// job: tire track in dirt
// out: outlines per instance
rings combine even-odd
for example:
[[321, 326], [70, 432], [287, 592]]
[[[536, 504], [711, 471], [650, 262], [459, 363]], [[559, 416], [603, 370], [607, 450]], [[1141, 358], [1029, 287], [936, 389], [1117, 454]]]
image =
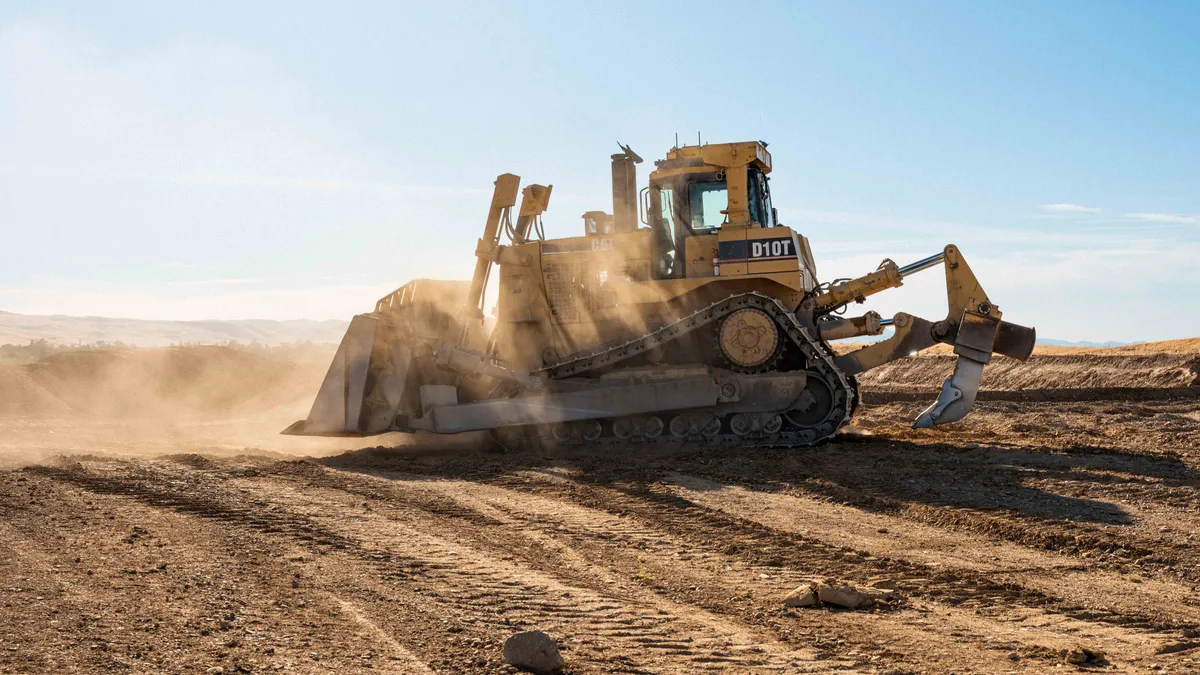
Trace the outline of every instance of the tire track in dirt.
[[[1080, 542], [1077, 558], [1068, 551], [1067, 567], [1075, 567], [1079, 584], [1052, 578], [1043, 583], [1035, 579], [1042, 571], [1033, 569], [1009, 586], [1050, 595], [1041, 610], [1060, 637], [1110, 634], [1157, 647], [1141, 647], [1126, 651], [1145, 657], [1147, 649], [1173, 650], [1195, 625], [1196, 593], [1178, 567], [1195, 549], [1189, 544], [1164, 540], [1126, 522], [1105, 523], [1119, 503], [1105, 504], [1082, 479], [1098, 476], [1118, 476], [1112, 484], [1145, 484], [1149, 495], [1122, 517], [1140, 521], [1147, 505], [1155, 506], [1159, 484], [1170, 490], [1190, 490], [1196, 479], [1190, 464], [1174, 453], [1091, 447], [1062, 451], [1011, 446], [954, 446], [880, 440], [832, 444], [813, 451], [785, 453], [703, 450], [689, 453], [637, 447], [605, 458], [560, 452], [561, 459], [580, 468], [578, 482], [628, 493], [646, 489], [675, 469], [768, 494], [781, 491], [841, 504], [853, 492], [889, 497], [895, 504], [912, 506], [932, 515], [929, 526], [970, 545], [979, 538], [992, 539], [994, 534], [974, 531], [976, 516], [1002, 523], [1006, 517], [1016, 520], [1012, 543], [1030, 550], [1027, 556], [1057, 552], [1041, 542]], [[435, 478], [447, 477], [501, 485], [512, 479], [512, 472], [548, 466], [545, 458], [517, 455], [498, 459], [485, 456], [434, 462], [387, 461], [367, 453], [352, 453], [326, 462], [349, 470], [392, 469]], [[1118, 587], [1125, 581], [1125, 598], [1091, 598], [1074, 593], [1086, 584], [1089, 570], [1102, 582]], [[1085, 490], [1092, 499], [1045, 490], [1036, 477], [1055, 476], [1078, 483], [1073, 490]], [[1130, 555], [1130, 541], [1144, 542], [1143, 551], [1169, 549], [1179, 554], [1161, 565], [1152, 559]], [[584, 503], [626, 515], [626, 506], [600, 493]], [[848, 490], [834, 497], [795, 490], [797, 478], [805, 489], [812, 483]], [[954, 577], [1004, 582], [1006, 578], [986, 569], [973, 575], [954, 570]], [[1003, 600], [978, 602], [968, 599], [958, 604], [982, 612], [1007, 605]], [[936, 584], [927, 600], [941, 604], [947, 594], [934, 574]], [[1092, 521], [1064, 519], [1081, 508], [1093, 509]], [[1183, 532], [1196, 530], [1181, 508], [1176, 519]], [[1032, 518], [1013, 508], [995, 508], [1009, 503], [1039, 513]], [[1038, 601], [1017, 603], [1017, 610], [1026, 605], [1037, 611]], [[542, 493], [541, 486], [530, 486], [526, 494]], [[643, 522], [658, 520], [648, 512]], [[948, 523], [947, 514], [963, 519]]]
[[[827, 649], [850, 641], [884, 654], [887, 648], [838, 635], [823, 634], [792, 635], [777, 630], [778, 619], [764, 620], [764, 605], [745, 603], [746, 588], [724, 589], [720, 574], [688, 580], [683, 586], [705, 589], [703, 593], [678, 594], [656, 582], [654, 556], [661, 558], [690, 549], [691, 543], [677, 541], [652, 527], [558, 501], [536, 516], [502, 503], [485, 502], [471, 494], [480, 491], [494, 493], [503, 489], [476, 483], [452, 483], [448, 481], [425, 481], [413, 476], [389, 476], [385, 478], [332, 471], [313, 476], [311, 464], [301, 472], [316, 485], [380, 500], [420, 520], [415, 526], [436, 529], [438, 524], [424, 522], [432, 511], [462, 520], [467, 512], [475, 514], [465, 519], [473, 523], [488, 523], [488, 527], [459, 529], [458, 536], [468, 538], [473, 547], [518, 560], [521, 568], [551, 575], [581, 587], [628, 602], [658, 607], [729, 633], [759, 632], [749, 643], [764, 645], [780, 640], [794, 644], [793, 649], [821, 648], [833, 655], [846, 649]], [[555, 514], [560, 511], [586, 511], [585, 518], [566, 521]], [[772, 592], [766, 606], [772, 614], [778, 614], [778, 593]], [[510, 498], [526, 502], [538, 499], [522, 493], [509, 493]], [[607, 636], [623, 638], [630, 627], [621, 622], [618, 633]], [[760, 568], [755, 573], [770, 572], [778, 578], [777, 568]], [[661, 638], [643, 637], [646, 644], [657, 644]], [[426, 501], [436, 508], [423, 508]], [[446, 508], [448, 501], [459, 506]], [[377, 503], [372, 510], [385, 508]]]
[[[541, 625], [572, 636], [580, 643], [572, 661], [586, 673], [589, 662], [598, 670], [628, 672], [655, 672], [672, 664], [689, 663], [692, 670], [734, 668], [740, 671], [824, 672], [832, 663], [813, 666], [810, 650], [760, 643], [757, 637], [714, 617], [677, 616], [667, 609], [604, 595], [529, 570], [523, 565], [493, 557], [447, 538], [409, 527], [406, 523], [371, 515], [349, 521], [338, 517], [358, 496], [338, 500], [290, 485], [270, 485], [255, 473], [246, 479], [257, 487], [254, 503], [249, 504], [240, 490], [222, 489], [193, 475], [186, 480], [173, 472], [156, 473], [141, 466], [136, 479], [42, 469], [46, 474], [101, 492], [120, 494], [183, 513], [311, 542], [335, 555], [346, 555], [369, 567], [392, 587], [400, 583], [437, 607], [437, 615], [479, 614], [474, 623], [493, 629], [492, 642], [515, 625]], [[621, 655], [614, 666], [613, 648]], [[338, 578], [326, 582], [337, 587]]]
[[[790, 615], [781, 611], [780, 600], [791, 588], [815, 576], [785, 566], [748, 564], [697, 543], [677, 539], [658, 530], [644, 528], [632, 519], [496, 486], [440, 480], [429, 486], [486, 509], [503, 509], [522, 533], [537, 532], [566, 541], [583, 558], [605, 562], [606, 569], [623, 568], [628, 574], [634, 570], [644, 586], [675, 601], [734, 616], [743, 623], [786, 640], [806, 642], [830, 653], [841, 653], [877, 661], [911, 663], [918, 659], [937, 662], [940, 658], [972, 664], [969, 672], [1011, 672], [1015, 667], [1005, 654], [1015, 649], [1040, 659], [1055, 651], [1014, 633], [999, 641], [994, 632], [974, 631], [970, 643], [960, 642], [968, 623], [939, 617], [933, 623], [951, 625], [944, 631], [929, 630], [929, 621], [894, 611], [858, 612], [802, 612]], [[948, 642], [939, 636], [953, 632], [959, 636]]]
[[950, 429], [913, 430], [910, 425], [926, 404], [916, 402], [861, 406], [855, 420], [855, 424], [874, 435], [869, 442], [893, 442], [904, 446], [938, 445], [966, 449], [977, 443], [1003, 447], [1024, 448], [1035, 451], [1060, 451], [1086, 453], [1119, 451], [1134, 456], [1166, 458], [1200, 454], [1200, 409], [1195, 401], [1163, 402], [1159, 401], [1087, 403], [1028, 403], [985, 401], [977, 403], [970, 416]]
[[1052, 607], [1056, 611], [1083, 619], [1138, 629], [1169, 631], [1180, 627], [1170, 622], [1146, 615], [1132, 615], [1073, 607], [1056, 598], [1017, 584], [1002, 584], [964, 570], [943, 572], [903, 561], [876, 558], [865, 551], [843, 548], [794, 533], [778, 531], [755, 521], [706, 507], [677, 494], [659, 484], [634, 486], [622, 489], [602, 488], [585, 484], [548, 481], [539, 478], [497, 481], [503, 486], [519, 489], [534, 489], [582, 504], [624, 514], [634, 514], [668, 531], [686, 534], [687, 540], [704, 542], [714, 547], [737, 547], [735, 552], [757, 562], [777, 566], [781, 560], [800, 568], [837, 570], [846, 578], [860, 582], [879, 575], [900, 575], [901, 580], [928, 579], [936, 583], [931, 591], [943, 604], [1018, 604], [1030, 608]]
[[[1200, 511], [1200, 477], [1177, 458], [1132, 454], [1117, 450], [1078, 452], [1037, 452], [1023, 449], [978, 447], [971, 450], [941, 445], [872, 449], [877, 443], [853, 443], [830, 449], [845, 461], [838, 464], [823, 456], [802, 468], [789, 461], [767, 458], [752, 478], [733, 465], [682, 458], [674, 464], [681, 471], [725, 484], [744, 484], [761, 493], [785, 492], [957, 532], [996, 538], [1026, 547], [1073, 556], [1082, 564], [1121, 573], [1134, 566], [1139, 572], [1193, 585], [1200, 580], [1200, 566], [1195, 565], [1195, 540], [1182, 537], [1194, 528], [1195, 514]], [[1130, 526], [1149, 517], [1156, 523], [1154, 528]], [[754, 477], [774, 477], [770, 483], [755, 483]], [[869, 468], [886, 462], [886, 473]]]
[[[445, 602], [427, 602], [422, 598], [402, 594], [401, 598], [355, 582], [381, 576], [379, 566], [393, 579], [404, 579], [423, 570], [424, 562], [400, 556], [381, 555], [357, 549], [355, 543], [317, 526], [312, 520], [241, 492], [228, 490], [223, 484], [229, 478], [214, 471], [200, 472], [176, 466], [109, 461], [78, 464], [69, 468], [36, 467], [26, 470], [66, 484], [81, 487], [94, 494], [107, 495], [148, 505], [157, 512], [210, 523], [233, 538], [249, 533], [258, 536], [260, 547], [268, 549], [278, 546], [305, 553], [288, 557], [303, 572], [289, 573], [278, 582], [279, 593], [289, 585], [303, 590], [313, 585], [323, 590], [319, 598], [332, 604], [327, 615], [343, 615], [355, 622], [355, 635], [362, 636], [362, 618], [387, 630], [406, 650], [393, 658], [403, 662], [414, 653], [441, 672], [499, 672], [500, 662], [481, 653], [486, 644], [464, 645], [458, 631], [447, 630]], [[352, 602], [359, 611], [353, 616], [340, 611], [344, 602]], [[255, 476], [256, 471], [232, 473]], [[363, 559], [371, 563], [371, 569], [364, 569]], [[331, 565], [331, 558], [341, 558]], [[320, 624], [331, 625], [327, 619]]]
[[417, 659], [408, 649], [371, 619], [366, 612], [350, 601], [334, 596], [335, 601], [345, 614], [349, 616], [377, 640], [389, 646], [394, 652], [402, 655], [399, 666], [404, 672], [416, 675], [432, 675], [433, 671], [423, 662]]
[[[931, 570], [901, 561], [883, 560], [793, 533], [778, 532], [759, 523], [707, 508], [669, 491], [659, 484], [631, 484], [625, 487], [599, 486], [583, 482], [571, 482], [540, 476], [526, 476], [498, 479], [493, 483], [507, 488], [548, 494], [586, 506], [635, 517], [682, 538], [707, 545], [767, 566], [777, 567], [784, 561], [797, 568], [838, 570], [857, 582], [883, 574], [900, 574], [902, 579], [929, 579]], [[1035, 608], [1053, 600], [1039, 593], [1022, 588], [991, 583], [984, 580], [947, 579], [946, 602], [961, 603], [973, 600], [984, 602], [1023, 602]]]
[[[405, 514], [384, 519], [370, 518], [353, 525], [384, 544], [406, 535], [420, 542], [420, 548], [439, 560], [453, 558], [459, 565], [445, 569], [445, 576], [424, 578], [431, 592], [453, 591], [464, 584], [453, 577], [467, 576], [473, 589], [458, 596], [467, 612], [481, 613], [514, 592], [517, 578], [537, 592], [538, 597], [526, 595], [508, 604], [507, 616], [515, 616], [523, 622], [536, 621], [583, 641], [643, 654], [658, 652], [677, 667], [726, 669], [827, 670], [835, 663], [808, 664], [812, 650], [803, 645], [789, 647], [709, 612], [627, 586], [614, 586], [604, 583], [602, 576], [628, 576], [604, 566], [600, 577], [570, 566], [574, 551], [549, 540], [512, 530], [512, 519], [499, 520], [455, 499], [457, 507], [445, 508], [452, 499], [425, 485], [376, 483], [364, 477], [348, 478], [327, 470], [323, 475], [312, 476], [307, 491], [292, 487], [286, 502], [306, 501], [314, 513], [337, 513], [364, 494], [371, 494], [385, 503], [372, 505], [372, 513], [381, 513], [389, 507], [400, 508]], [[425, 542], [423, 534], [445, 528], [447, 518], [458, 525], [453, 544], [439, 537]], [[314, 495], [313, 486], [326, 486], [329, 492]], [[571, 620], [559, 628], [554, 625], [564, 618]], [[428, 510], [421, 503], [426, 500], [436, 508]], [[476, 514], [464, 519], [464, 511]], [[523, 618], [521, 610], [534, 615]], [[562, 598], [571, 598], [564, 608]]]
[[[1195, 542], [1164, 536], [1167, 531], [1186, 532], [1193, 527], [1200, 507], [1200, 480], [1176, 459], [1131, 456], [1122, 452], [1046, 453], [1005, 451], [1005, 468], [1020, 476], [1010, 479], [988, 470], [987, 448], [965, 453], [958, 449], [935, 446], [924, 456], [942, 458], [935, 463], [923, 462], [921, 473], [931, 476], [909, 490], [900, 479], [883, 485], [890, 494], [881, 494], [881, 481], [837, 480], [818, 473], [782, 488], [787, 493], [810, 497], [953, 531], [980, 535], [1075, 558], [1082, 564], [1115, 572], [1136, 568], [1139, 572], [1194, 586], [1200, 579], [1200, 568], [1194, 564]], [[968, 476], [971, 484], [986, 486], [1000, 497], [985, 512], [967, 505], [944, 487], [953, 473]], [[941, 504], [919, 503], [917, 490], [942, 492]], [[1149, 517], [1148, 507], [1157, 511], [1154, 528], [1133, 526]], [[1036, 515], [1019, 512], [1017, 508], [1044, 510]], [[971, 498], [982, 502], [977, 491]], [[931, 500], [927, 491], [921, 498]]]
[[[285, 560], [294, 548], [247, 531], [120, 496], [76, 489], [74, 485], [31, 470], [0, 475], [0, 505], [15, 505], [22, 517], [0, 523], [0, 550], [18, 551], [20, 576], [41, 575], [44, 581], [35, 598], [24, 589], [17, 597], [26, 599], [20, 611], [6, 611], [0, 618], [12, 630], [12, 620], [43, 619], [41, 625], [19, 632], [24, 643], [11, 670], [0, 661], [0, 672], [29, 673], [96, 672], [197, 673], [219, 665], [227, 672], [259, 671], [277, 666], [293, 672], [327, 672], [357, 665], [359, 654], [377, 653], [382, 667], [388, 660], [367, 637], [344, 629], [347, 622], [331, 621], [339, 609], [323, 594], [290, 586], [295, 568]], [[10, 486], [9, 477], [20, 487], [31, 486], [32, 498]]]
[[[921, 583], [923, 599], [945, 608], [968, 608], [988, 617], [988, 623], [980, 630], [987, 635], [1009, 635], [1028, 648], [1029, 639], [1038, 635], [1022, 633], [1037, 629], [1048, 644], [1070, 645], [1072, 639], [1088, 636], [1112, 647], [1121, 645], [1122, 658], [1144, 659], [1153, 657], [1156, 650], [1169, 650], [1179, 644], [1180, 624], [1162, 616], [1153, 601], [1140, 608], [1132, 603], [1114, 609], [1082, 605], [1071, 600], [1044, 594], [1023, 584], [993, 582], [991, 573], [980, 574], [960, 569], [946, 570], [943, 566], [933, 570], [917, 567], [929, 579]], [[611, 512], [627, 515], [637, 514], [668, 529], [695, 513], [696, 505], [668, 500], [671, 510], [664, 512], [654, 508], [641, 511], [613, 494], [599, 496], [590, 494], [574, 501], [589, 506], [600, 505]], [[840, 578], [867, 581], [861, 569], [866, 565], [871, 573], [880, 574], [879, 563], [911, 580], [913, 567], [902, 562], [868, 556], [862, 558], [847, 556], [819, 569], [834, 570]], [[707, 543], [719, 547], [721, 541], [737, 541], [740, 518], [712, 514], [701, 508], [699, 522], [683, 526], [695, 535], [697, 529], [711, 529], [715, 535]], [[744, 549], [752, 559], [766, 554], [769, 564], [780, 564], [775, 541], [782, 533], [772, 532], [766, 536], [756, 533]], [[1038, 627], [1025, 623], [1017, 634], [997, 628], [993, 621], [1025, 622], [1031, 618]], [[815, 542], [810, 536], [795, 542], [796, 546], [812, 548]], [[798, 556], [783, 553], [784, 563], [791, 567]], [[548, 492], [539, 475], [537, 491], [540, 495]], [[1055, 658], [1053, 649], [1042, 649], [1040, 655]], [[1182, 626], [1194, 626], [1194, 612], [1188, 612], [1189, 621]], [[1176, 587], [1171, 590], [1177, 599], [1184, 590]], [[959, 632], [954, 626], [945, 626], [948, 634]], [[576, 492], [580, 486], [571, 483], [567, 492]], [[615, 490], [623, 495], [629, 492], [628, 487]], [[1030, 656], [1038, 654], [1039, 649], [1029, 649]], [[505, 480], [501, 484], [512, 487], [511, 481]], [[695, 542], [701, 537], [691, 536], [689, 540]], [[549, 490], [557, 498], [563, 494]], [[727, 518], [733, 526], [725, 528]]]
[[[537, 490], [523, 490], [507, 497], [496, 494], [513, 486], [505, 481], [501, 487], [456, 481], [437, 481], [421, 484], [421, 490], [426, 492], [431, 489], [442, 491], [464, 503], [474, 505], [493, 519], [502, 518], [496, 509], [503, 508], [509, 512], [511, 525], [525, 534], [540, 531], [551, 536], [569, 535], [572, 547], [586, 557], [588, 548], [605, 548], [612, 549], [593, 556], [610, 564], [632, 549], [638, 551], [637, 564], [640, 571], [644, 555], [649, 576], [672, 566], [662, 564], [660, 559], [681, 556], [680, 546], [660, 530], [645, 527], [636, 520], [624, 517], [628, 512], [618, 500], [608, 499], [608, 503], [618, 502], [618, 516], [592, 508], [593, 503], [587, 503], [584, 508], [574, 508], [557, 499], [560, 495], [541, 483], [548, 475], [539, 475], [534, 482], [524, 482], [521, 487], [527, 488], [536, 483]], [[750, 625], [763, 623], [764, 610], [778, 613], [778, 602], [784, 591], [812, 575], [802, 575], [782, 567], [777, 561], [770, 565], [752, 567], [748, 576], [743, 569], [733, 574], [688, 575], [672, 589], [656, 583], [655, 590], [667, 594], [682, 594], [686, 599], [679, 601], [704, 607], [715, 601], [731, 614], [738, 603], [731, 600], [749, 589], [756, 589], [752, 579], [755, 573], [775, 578], [771, 592], [746, 593], [747, 596], [757, 595], [756, 602], [742, 618]], [[993, 650], [1019, 649], [1029, 655], [1044, 657], [1056, 654], [1055, 649], [1043, 645], [1060, 643], [1079, 632], [1116, 644], [1126, 644], [1129, 653], [1145, 651], [1134, 645], [1145, 642], [1142, 635], [1133, 636], [1126, 630], [1111, 626], [1095, 625], [1094, 616], [1054, 617], [1053, 613], [1046, 613], [1042, 618], [1053, 625], [1042, 626], [1037, 634], [1025, 635], [1015, 630], [1007, 631], [959, 616], [942, 622], [949, 624], [945, 633], [959, 633], [973, 625], [980, 635], [1008, 635], [1008, 641], [1000, 645], [992, 645]], [[885, 644], [897, 645], [906, 641], [895, 637], [906, 632], [911, 635], [911, 627], [887, 626], [887, 619], [878, 619], [870, 634], [878, 638], [870, 648], [881, 652], [889, 649]], [[823, 641], [846, 643], [833, 627], [826, 626], [826, 636], [807, 636], [817, 645]], [[345, 476], [331, 475], [321, 482], [345, 490], [356, 489]], [[390, 492], [408, 492], [407, 486], [413, 482], [413, 476], [393, 475], [396, 487]], [[970, 653], [976, 669], [999, 654], [976, 654], [960, 645], [958, 649]], [[919, 645], [920, 653], [926, 655], [946, 645], [927, 640]], [[691, 571], [703, 566], [703, 558], [683, 557]], [[536, 510], [529, 506], [551, 492], [555, 498]], [[735, 591], [713, 599], [714, 589], [733, 585]], [[963, 607], [988, 607], [984, 603], [974, 600], [958, 601]], [[748, 580], [741, 584], [729, 584], [730, 578], [739, 573]], [[693, 551], [707, 549], [693, 540], [686, 544]], [[372, 479], [362, 478], [357, 490], [379, 491], [376, 487], [365, 488], [360, 485]], [[590, 536], [594, 540], [591, 546], [580, 543], [580, 539]], [[823, 566], [814, 569], [840, 571], [836, 567]], [[1003, 670], [1012, 669], [1011, 663], [1004, 659]], [[911, 661], [912, 656], [897, 655], [900, 660]], [[916, 654], [918, 645], [907, 644]], [[1119, 623], [1126, 624], [1133, 623], [1126, 617]], [[679, 569], [670, 571], [675, 576], [681, 576]], [[411, 502], [411, 497], [401, 497], [401, 501]], [[1037, 644], [1037, 638], [1043, 638], [1043, 644]], [[1024, 622], [1028, 615], [1018, 618]], [[703, 593], [696, 593], [701, 588], [705, 589]], [[860, 636], [855, 642], [863, 642]], [[652, 556], [660, 560], [651, 561]]]
[[[304, 580], [328, 591], [338, 606], [348, 602], [358, 614], [338, 610], [369, 634], [371, 624], [439, 672], [492, 672], [502, 639], [519, 628], [538, 626], [568, 639], [563, 647], [576, 672], [670, 672], [684, 662], [689, 670], [820, 672], [846, 667], [874, 671], [920, 662], [938, 672], [1039, 672], [1077, 642], [1102, 642], [1115, 664], [1142, 661], [1175, 644], [1163, 631], [1178, 624], [1129, 609], [1081, 606], [1072, 597], [1060, 598], [1014, 573], [997, 584], [993, 570], [970, 569], [957, 561], [935, 568], [876, 547], [866, 537], [860, 545], [812, 531], [805, 532], [703, 499], [717, 490], [685, 482], [710, 480], [721, 489], [764, 490], [759, 499], [827, 501], [767, 485], [733, 488], [720, 461], [669, 461], [690, 471], [685, 479], [659, 468], [578, 466], [507, 460], [498, 471], [488, 456], [394, 464], [402, 472], [355, 473], [306, 462], [91, 462], [75, 467], [31, 470], [49, 478], [239, 530], [305, 550]], [[815, 575], [862, 582], [878, 576], [913, 585], [914, 593], [901, 605], [872, 612], [807, 611], [788, 617], [777, 605], [785, 589]], [[895, 517], [852, 506], [866, 520]], [[961, 538], [957, 529], [930, 525], [931, 530]], [[1052, 554], [1030, 549], [1035, 564]]]
[[674, 492], [698, 503], [784, 531], [792, 531], [804, 536], [819, 536], [831, 542], [936, 568], [961, 569], [1058, 596], [1071, 605], [1152, 619], [1161, 618], [1182, 626], [1200, 623], [1200, 607], [1195, 603], [1193, 586], [1165, 579], [1142, 579], [1132, 584], [1129, 577], [1099, 568], [1075, 557], [981, 537], [963, 537], [956, 531], [947, 532], [937, 527], [915, 523], [902, 517], [871, 512], [790, 493], [762, 493], [684, 475], [674, 475], [667, 483]]

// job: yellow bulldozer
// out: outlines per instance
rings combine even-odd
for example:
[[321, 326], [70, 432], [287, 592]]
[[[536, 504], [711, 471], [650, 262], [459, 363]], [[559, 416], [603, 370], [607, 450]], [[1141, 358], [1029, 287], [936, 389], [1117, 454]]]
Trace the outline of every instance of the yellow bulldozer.
[[[283, 433], [338, 436], [421, 431], [445, 434], [489, 429], [505, 447], [609, 446], [643, 442], [789, 447], [820, 444], [850, 422], [859, 401], [855, 375], [940, 343], [952, 345], [959, 361], [935, 402], [918, 417], [913, 427], [926, 428], [963, 419], [975, 401], [983, 368], [994, 352], [1025, 360], [1033, 350], [1035, 330], [1004, 321], [956, 246], [903, 267], [888, 259], [866, 276], [821, 284], [808, 238], [779, 223], [768, 183], [773, 159], [762, 141], [672, 147], [650, 174], [648, 186], [638, 191], [635, 166], [643, 160], [626, 145], [611, 157], [613, 212], [585, 212], [582, 236], [547, 240], [541, 223], [553, 186], [530, 185], [520, 191], [518, 175], [498, 176], [471, 281], [413, 280], [377, 302], [373, 311], [353, 318], [308, 416]], [[901, 312], [886, 320], [875, 312], [845, 317], [845, 308], [938, 264], [944, 265], [949, 311], [944, 320], [930, 321]], [[841, 354], [830, 342], [882, 334], [889, 325], [895, 334]], [[498, 266], [498, 295], [494, 316], [484, 316], [487, 283]]]

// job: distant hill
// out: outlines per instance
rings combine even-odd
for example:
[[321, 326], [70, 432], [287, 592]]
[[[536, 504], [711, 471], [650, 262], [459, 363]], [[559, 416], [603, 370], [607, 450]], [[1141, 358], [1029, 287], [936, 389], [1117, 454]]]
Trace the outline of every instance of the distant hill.
[[1039, 338], [1036, 343], [1040, 345], [1075, 347], [1120, 347], [1138, 344], [1145, 344], [1142, 342], [1123, 342], [1111, 341], [1101, 342], [1079, 341], [1074, 342], [1047, 338]]
[[142, 347], [156, 347], [177, 344], [223, 344], [231, 341], [272, 345], [302, 341], [311, 341], [317, 343], [340, 342], [349, 322], [338, 320], [231, 320], [185, 321], [145, 320], [98, 317], [48, 316], [26, 315], [0, 311], [0, 344], [25, 344], [38, 340], [67, 345], [121, 342]]

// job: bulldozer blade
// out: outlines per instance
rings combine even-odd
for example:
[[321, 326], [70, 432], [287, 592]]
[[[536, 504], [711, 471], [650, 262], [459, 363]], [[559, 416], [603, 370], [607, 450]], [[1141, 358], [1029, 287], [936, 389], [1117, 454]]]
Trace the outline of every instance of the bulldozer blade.
[[913, 429], [923, 429], [960, 420], [967, 415], [972, 408], [978, 392], [984, 364], [964, 356], [959, 356], [953, 375], [944, 381], [938, 399], [917, 418], [913, 425]]
[[363, 434], [363, 413], [367, 390], [372, 357], [379, 320], [367, 315], [357, 315], [352, 321], [328, 370], [307, 418], [296, 422], [280, 433], [290, 435], [331, 436], [353, 436]]

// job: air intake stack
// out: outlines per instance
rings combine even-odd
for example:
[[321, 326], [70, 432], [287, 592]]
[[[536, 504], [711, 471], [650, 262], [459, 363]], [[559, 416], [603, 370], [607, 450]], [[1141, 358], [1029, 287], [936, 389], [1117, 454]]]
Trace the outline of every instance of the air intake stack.
[[624, 152], [612, 156], [613, 229], [617, 233], [624, 233], [636, 231], [638, 227], [638, 217], [636, 165], [644, 160], [627, 146], [618, 144]]

